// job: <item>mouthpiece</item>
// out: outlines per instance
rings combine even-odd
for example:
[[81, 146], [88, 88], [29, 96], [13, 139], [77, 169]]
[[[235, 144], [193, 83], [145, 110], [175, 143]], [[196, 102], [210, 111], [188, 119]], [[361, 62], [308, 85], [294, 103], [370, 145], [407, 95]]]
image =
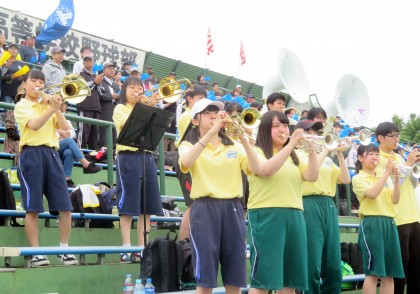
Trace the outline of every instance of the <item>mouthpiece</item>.
[[34, 91], [40, 91], [43, 89], [40, 87], [36, 87], [35, 86]]

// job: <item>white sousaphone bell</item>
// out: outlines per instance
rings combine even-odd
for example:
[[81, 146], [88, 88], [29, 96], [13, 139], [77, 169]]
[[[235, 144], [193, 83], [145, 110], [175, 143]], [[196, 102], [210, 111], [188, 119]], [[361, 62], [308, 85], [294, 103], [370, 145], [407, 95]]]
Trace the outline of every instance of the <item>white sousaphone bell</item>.
[[340, 118], [351, 127], [359, 127], [364, 125], [368, 118], [370, 111], [370, 102], [367, 89], [363, 82], [355, 75], [351, 74], [347, 74], [340, 79], [336, 87], [334, 99], [324, 107], [323, 107], [329, 116], [329, 120], [332, 121], [337, 114], [340, 115]]
[[309, 97], [309, 85], [307, 75], [301, 62], [295, 54], [290, 49], [284, 48], [279, 51], [277, 66], [278, 68], [278, 73], [267, 80], [263, 88], [263, 99], [266, 100], [269, 95], [275, 92], [287, 92], [291, 96], [295, 103], [300, 104], [307, 102]]

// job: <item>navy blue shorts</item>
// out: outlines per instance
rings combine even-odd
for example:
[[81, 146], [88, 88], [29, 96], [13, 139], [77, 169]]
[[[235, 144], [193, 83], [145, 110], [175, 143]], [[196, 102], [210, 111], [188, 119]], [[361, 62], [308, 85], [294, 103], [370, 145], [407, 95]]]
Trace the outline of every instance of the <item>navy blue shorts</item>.
[[[139, 216], [140, 214], [155, 215], [162, 215], [163, 213], [156, 166], [153, 155], [148, 152], [145, 153], [146, 187], [146, 204], [144, 205], [143, 201], [143, 182], [141, 179], [143, 176], [143, 153], [137, 152], [122, 151], [118, 153], [116, 161], [116, 180], [117, 196], [119, 200], [118, 206], [119, 214], [124, 215]], [[146, 210], [143, 209], [146, 205]]]
[[60, 211], [72, 211], [73, 209], [70, 198], [63, 168], [61, 160], [57, 151], [53, 148], [45, 146], [24, 146], [20, 155], [18, 165], [18, 176], [20, 181], [22, 201], [24, 209], [29, 212], [44, 212], [43, 201], [43, 193], [47, 197], [50, 214], [56, 214]]
[[230, 199], [218, 199], [207, 197], [194, 200], [191, 211], [190, 218], [190, 238], [192, 246], [192, 261], [197, 285], [206, 288], [213, 288], [217, 287], [217, 275], [220, 262], [223, 284], [239, 287], [246, 287], [246, 228], [243, 208], [238, 198]]

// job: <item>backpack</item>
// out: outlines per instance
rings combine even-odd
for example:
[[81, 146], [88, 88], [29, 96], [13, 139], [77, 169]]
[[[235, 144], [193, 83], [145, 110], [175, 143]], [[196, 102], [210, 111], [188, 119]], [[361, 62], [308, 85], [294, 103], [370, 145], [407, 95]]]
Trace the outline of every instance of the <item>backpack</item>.
[[[12, 210], [16, 210], [16, 203], [7, 172], [1, 169], [0, 174], [0, 209]], [[16, 217], [11, 217], [10, 220], [10, 225], [14, 227], [17, 227], [22, 226], [16, 221]], [[0, 217], [0, 225], [2, 226], [6, 225], [6, 223], [7, 217]]]
[[[116, 195], [114, 194], [111, 193], [115, 192], [115, 189], [110, 189], [97, 196], [99, 201], [100, 206], [96, 207], [83, 207], [83, 197], [82, 193], [80, 189], [75, 189], [70, 193], [70, 197], [73, 207], [73, 212], [78, 213], [83, 213], [112, 214], [112, 198]], [[109, 220], [99, 220], [91, 219], [89, 222], [89, 228], [114, 228], [113, 221]], [[85, 227], [85, 219], [76, 219], [75, 222], [75, 227]]]
[[[140, 265], [140, 273], [139, 278], [146, 282], [146, 278], [151, 278], [154, 286], [156, 293], [180, 291], [181, 289], [181, 275], [183, 262], [182, 247], [181, 243], [176, 241], [177, 237], [177, 234], [175, 230], [169, 230], [165, 238], [159, 237], [148, 243], [143, 250]], [[170, 233], [176, 234], [174, 238], [170, 239]]]
[[189, 239], [185, 239], [181, 241], [178, 241], [181, 243], [183, 252], [183, 265], [181, 277], [181, 286], [182, 290], [195, 290], [197, 285], [193, 268], [192, 263], [191, 248], [191, 244]]
[[362, 274], [364, 273], [363, 264], [363, 260], [357, 243], [343, 242], [339, 245], [341, 245], [341, 260], [346, 263], [350, 265], [354, 272], [354, 274]]

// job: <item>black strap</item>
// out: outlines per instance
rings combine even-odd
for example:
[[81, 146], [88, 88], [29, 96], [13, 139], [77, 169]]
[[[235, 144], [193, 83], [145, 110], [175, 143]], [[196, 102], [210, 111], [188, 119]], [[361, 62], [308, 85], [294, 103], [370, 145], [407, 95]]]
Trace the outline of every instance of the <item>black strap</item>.
[[160, 292], [168, 292], [169, 286], [169, 277], [170, 273], [169, 262], [170, 262], [169, 258], [169, 245], [170, 241], [166, 240], [161, 240], [159, 243], [159, 253], [161, 272], [161, 288]]

